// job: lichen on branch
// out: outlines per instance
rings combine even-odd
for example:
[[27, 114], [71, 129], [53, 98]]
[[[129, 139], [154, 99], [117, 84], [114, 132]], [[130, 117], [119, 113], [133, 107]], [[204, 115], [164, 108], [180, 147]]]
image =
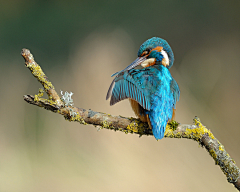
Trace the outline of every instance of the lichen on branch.
[[[30, 70], [33, 75], [42, 85], [44, 89], [40, 89], [37, 95], [24, 95], [24, 100], [29, 103], [46, 109], [59, 114], [63, 115], [66, 120], [71, 121], [75, 121], [85, 125], [89, 124], [93, 125], [99, 129], [105, 128], [126, 133], [134, 133], [140, 136], [147, 135], [153, 135], [152, 132], [147, 123], [142, 122], [138, 119], [134, 118], [128, 118], [119, 116], [115, 116], [101, 112], [97, 112], [76, 107], [73, 105], [72, 92], [68, 93], [62, 94], [62, 98], [59, 96], [54, 87], [40, 67], [35, 61], [33, 56], [28, 49], [22, 49], [21, 54], [25, 60], [25, 65]], [[170, 121], [166, 127], [165, 138], [187, 138], [196, 141], [207, 150], [217, 165], [219, 165], [224, 174], [226, 175], [228, 182], [233, 183], [236, 188], [240, 191], [240, 176], [239, 178], [240, 171], [235, 162], [226, 151], [224, 147], [214, 136], [211, 131], [202, 124], [199, 118], [195, 117], [194, 120], [194, 124], [190, 125], [186, 124], [180, 124], [175, 121]], [[42, 98], [44, 91], [48, 94], [48, 99]]]

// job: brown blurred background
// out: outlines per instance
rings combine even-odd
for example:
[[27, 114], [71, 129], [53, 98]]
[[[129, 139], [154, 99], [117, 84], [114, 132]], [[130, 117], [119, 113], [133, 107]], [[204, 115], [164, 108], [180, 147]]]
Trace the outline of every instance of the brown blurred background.
[[61, 116], [28, 104], [23, 99], [23, 94], [36, 94], [40, 85], [24, 65], [24, 61], [20, 54], [22, 48], [29, 48], [57, 90], [72, 91], [75, 106], [127, 117], [134, 116], [127, 100], [110, 107], [109, 101], [105, 101], [106, 92], [112, 80], [111, 74], [124, 68], [136, 58], [139, 46], [147, 39], [153, 36], [161, 37], [167, 40], [175, 53], [175, 63], [170, 71], [180, 86], [181, 92], [180, 101], [177, 105], [177, 120], [181, 123], [192, 123], [193, 116], [198, 116], [222, 143], [235, 161], [240, 166], [239, 136], [240, 78], [240, 0], [226, 1], [222, 0], [150, 1], [130, 1], [126, 0], [118, 1], [68, 1], [60, 0], [50, 1], [10, 0], [0, 2], [0, 106], [0, 192], [86, 192], [97, 191], [101, 192], [124, 191], [142, 192], [149, 191], [172, 191], [189, 192], [216, 191], [221, 192], [237, 190], [226, 181], [226, 177], [205, 150], [194, 141], [183, 139], [163, 139], [157, 142], [154, 138], [144, 136], [139, 139], [137, 135], [127, 134], [106, 130], [97, 131], [95, 127], [69, 123]]

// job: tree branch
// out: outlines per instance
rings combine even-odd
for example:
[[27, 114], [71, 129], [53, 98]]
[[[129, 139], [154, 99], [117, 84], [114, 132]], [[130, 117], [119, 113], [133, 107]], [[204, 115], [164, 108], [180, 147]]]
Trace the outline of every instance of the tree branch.
[[[66, 92], [61, 99], [54, 87], [42, 70], [40, 66], [36, 63], [32, 55], [28, 49], [23, 49], [21, 53], [25, 60], [25, 64], [30, 70], [33, 75], [42, 85], [44, 89], [39, 89], [39, 93], [35, 96], [29, 95], [24, 95], [24, 100], [29, 103], [63, 115], [66, 120], [75, 121], [85, 125], [90, 123], [100, 129], [104, 128], [127, 133], [134, 133], [140, 136], [145, 135], [153, 135], [151, 130], [146, 123], [142, 122], [138, 119], [118, 116], [113, 116], [109, 114], [87, 110], [73, 106], [71, 96], [72, 95]], [[240, 171], [235, 162], [226, 151], [224, 147], [214, 136], [209, 129], [203, 126], [199, 118], [195, 117], [193, 125], [181, 124], [174, 121], [169, 122], [166, 128], [165, 137], [170, 138], [185, 138], [194, 140], [203, 145], [218, 166], [219, 165], [224, 174], [226, 175], [228, 182], [233, 183], [236, 188], [240, 191]], [[48, 99], [42, 98], [44, 91], [48, 94]]]

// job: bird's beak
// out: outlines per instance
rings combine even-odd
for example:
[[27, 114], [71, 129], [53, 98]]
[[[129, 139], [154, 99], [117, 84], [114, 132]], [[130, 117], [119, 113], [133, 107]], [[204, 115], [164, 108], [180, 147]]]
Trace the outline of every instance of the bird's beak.
[[147, 60], [146, 57], [139, 57], [128, 66], [124, 69], [111, 75], [111, 77], [112, 77], [119, 74], [120, 73], [125, 72], [123, 71], [127, 71], [134, 68], [139, 65], [146, 60]]

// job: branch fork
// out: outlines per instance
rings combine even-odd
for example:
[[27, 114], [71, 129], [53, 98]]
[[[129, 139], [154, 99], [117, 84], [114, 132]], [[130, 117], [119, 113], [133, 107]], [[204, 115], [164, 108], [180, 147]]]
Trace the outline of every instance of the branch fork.
[[[142, 122], [138, 119], [115, 116], [108, 114], [80, 108], [74, 106], [71, 98], [72, 94], [65, 92], [60, 98], [54, 87], [40, 67], [35, 61], [33, 56], [28, 49], [22, 49], [21, 54], [25, 60], [25, 64], [32, 74], [42, 85], [44, 89], [39, 89], [38, 95], [24, 95], [23, 97], [26, 102], [62, 115], [63, 115], [66, 120], [71, 121], [76, 121], [84, 125], [89, 124], [93, 125], [99, 129], [97, 130], [104, 128], [127, 133], [134, 133], [140, 136], [145, 135], [153, 135], [151, 130], [146, 123]], [[228, 182], [233, 183], [236, 188], [240, 191], [240, 171], [235, 162], [226, 151], [224, 147], [214, 136], [210, 130], [203, 125], [198, 117], [194, 117], [194, 124], [190, 125], [186, 124], [180, 124], [174, 121], [169, 122], [166, 128], [165, 135], [166, 138], [185, 138], [195, 140], [206, 149], [214, 160], [216, 165], [219, 165], [223, 173], [226, 175]], [[44, 91], [48, 95], [48, 99], [42, 98]]]

